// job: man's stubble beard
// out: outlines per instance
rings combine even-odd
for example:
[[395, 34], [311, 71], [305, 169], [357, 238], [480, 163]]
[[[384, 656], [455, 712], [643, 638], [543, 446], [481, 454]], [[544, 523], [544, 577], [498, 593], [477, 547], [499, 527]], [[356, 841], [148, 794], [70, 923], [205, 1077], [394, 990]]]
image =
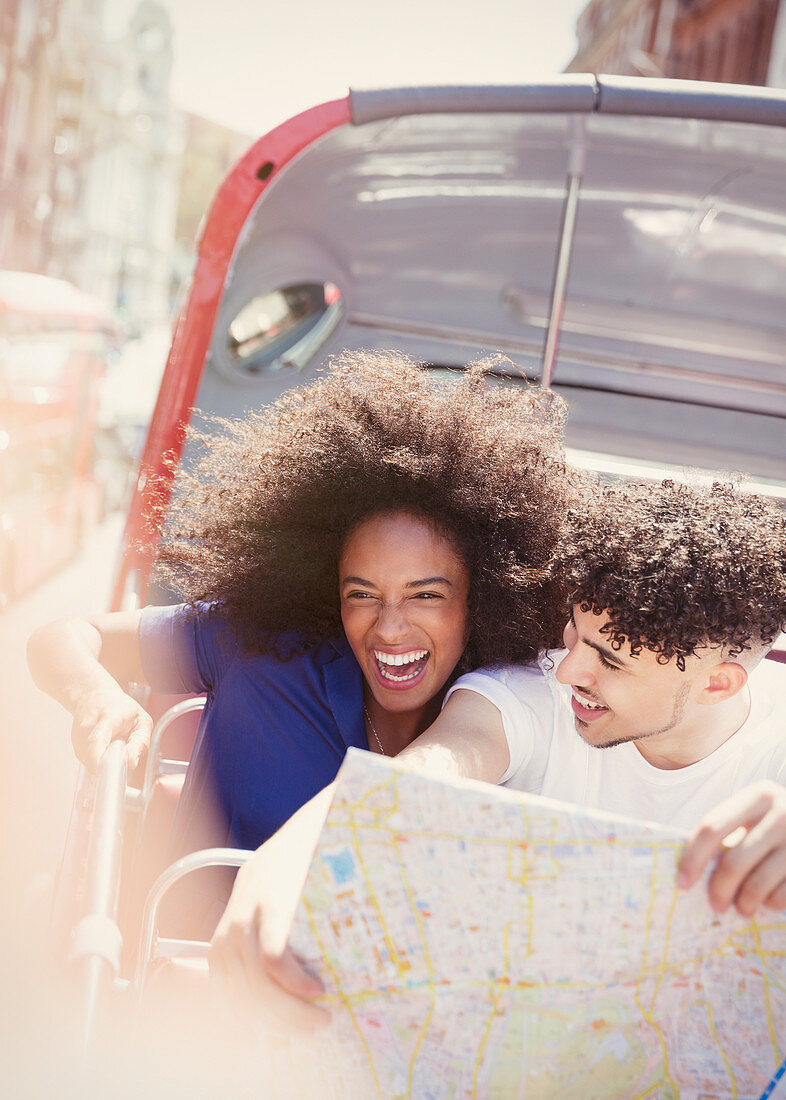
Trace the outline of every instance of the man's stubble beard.
[[680, 686], [675, 695], [672, 713], [667, 723], [663, 726], [657, 729], [619, 738], [599, 744], [593, 744], [583, 737], [579, 729], [579, 734], [592, 748], [607, 749], [631, 742], [636, 742], [668, 732], [680, 724], [685, 714], [690, 685], [686, 683]]

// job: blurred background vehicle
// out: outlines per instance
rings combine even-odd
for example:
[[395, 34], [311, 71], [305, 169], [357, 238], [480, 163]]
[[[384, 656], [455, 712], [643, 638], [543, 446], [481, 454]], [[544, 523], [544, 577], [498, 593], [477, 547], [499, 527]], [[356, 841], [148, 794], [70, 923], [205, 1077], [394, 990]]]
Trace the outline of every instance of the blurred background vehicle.
[[126, 495], [112, 484], [122, 475], [106, 457], [99, 430], [100, 390], [115, 329], [112, 318], [99, 301], [66, 282], [31, 273], [0, 271], [0, 606], [23, 593], [68, 561], [80, 549], [84, 536], [103, 518], [108, 502], [117, 507]]

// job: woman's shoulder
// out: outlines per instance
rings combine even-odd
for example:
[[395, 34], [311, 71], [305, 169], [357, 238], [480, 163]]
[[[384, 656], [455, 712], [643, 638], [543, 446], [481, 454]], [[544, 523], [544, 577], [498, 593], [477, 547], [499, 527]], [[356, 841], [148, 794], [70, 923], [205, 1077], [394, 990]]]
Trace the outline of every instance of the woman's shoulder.
[[297, 658], [309, 659], [328, 643], [311, 644], [295, 631], [275, 633], [261, 629], [257, 632], [250, 631], [246, 624], [237, 624], [222, 604], [205, 602], [147, 606], [142, 609], [141, 628], [145, 635], [185, 632], [190, 632], [204, 644], [221, 644], [231, 647], [239, 657], [249, 659], [268, 655], [282, 661]]
[[299, 675], [306, 669], [317, 671], [335, 662], [354, 661], [350, 647], [342, 635], [312, 642], [295, 631], [273, 633], [261, 630], [257, 633], [250, 632], [248, 626], [236, 624], [221, 603], [150, 606], [143, 609], [140, 630], [140, 636], [145, 650], [157, 653], [172, 651], [191, 654], [196, 663], [226, 674], [230, 666], [261, 669], [272, 665], [280, 676]]

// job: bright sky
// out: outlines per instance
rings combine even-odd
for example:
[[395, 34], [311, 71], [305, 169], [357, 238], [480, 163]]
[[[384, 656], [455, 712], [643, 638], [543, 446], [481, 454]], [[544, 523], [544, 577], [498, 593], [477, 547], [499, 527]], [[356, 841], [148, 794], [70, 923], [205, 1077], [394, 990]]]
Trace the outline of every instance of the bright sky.
[[[575, 52], [575, 19], [589, 0], [160, 0], [173, 22], [175, 59], [172, 86], [173, 99], [183, 107], [255, 137], [299, 111], [354, 88], [443, 83], [522, 83], [559, 74]], [[117, 33], [136, 5], [135, 0], [106, 0], [109, 29]]]

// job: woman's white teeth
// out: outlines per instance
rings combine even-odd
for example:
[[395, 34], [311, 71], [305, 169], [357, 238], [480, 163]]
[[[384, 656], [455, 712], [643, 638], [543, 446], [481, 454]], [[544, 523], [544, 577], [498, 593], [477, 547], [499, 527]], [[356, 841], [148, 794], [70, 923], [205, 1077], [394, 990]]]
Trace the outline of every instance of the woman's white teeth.
[[381, 664], [397, 666], [401, 666], [407, 664], [420, 660], [427, 655], [427, 650], [419, 650], [407, 653], [391, 654], [378, 651], [374, 651], [374, 656]]
[[[380, 674], [385, 679], [394, 680], [399, 683], [415, 678], [422, 672], [429, 654], [429, 650], [418, 650], [405, 653], [392, 654], [380, 651], [373, 651]], [[412, 666], [411, 671], [407, 671], [407, 666]]]

